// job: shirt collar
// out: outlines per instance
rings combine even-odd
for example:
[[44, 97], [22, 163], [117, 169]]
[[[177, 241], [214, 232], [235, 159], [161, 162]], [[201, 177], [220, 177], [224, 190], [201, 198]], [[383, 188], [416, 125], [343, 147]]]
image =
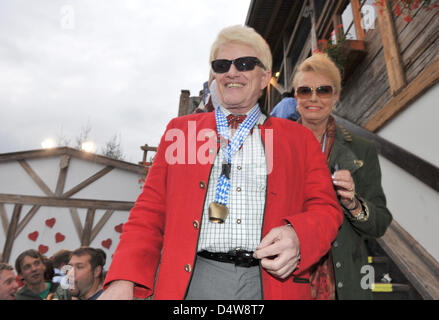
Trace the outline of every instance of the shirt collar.
[[[221, 105], [219, 105], [219, 107], [222, 112], [225, 116], [226, 117], [231, 114], [232, 114], [230, 111]], [[266, 117], [262, 112], [261, 115], [258, 120], [257, 122], [258, 126], [259, 124], [263, 124], [265, 121]], [[247, 112], [244, 114], [248, 116], [255, 108], [259, 108], [259, 104], [257, 104]]]

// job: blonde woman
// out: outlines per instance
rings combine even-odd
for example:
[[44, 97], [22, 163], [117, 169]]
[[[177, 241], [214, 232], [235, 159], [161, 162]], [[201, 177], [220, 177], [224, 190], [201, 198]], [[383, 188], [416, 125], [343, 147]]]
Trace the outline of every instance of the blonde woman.
[[373, 143], [350, 133], [344, 128], [336, 123], [331, 114], [340, 97], [341, 87], [341, 79], [339, 70], [326, 54], [317, 53], [307, 59], [299, 66], [294, 78], [295, 97], [298, 103], [297, 108], [301, 116], [298, 122], [311, 130], [316, 138], [320, 143], [322, 151], [326, 157], [328, 166], [333, 174], [333, 184], [344, 213], [344, 220], [330, 251], [315, 267], [315, 271], [311, 277], [311, 284], [313, 297], [319, 299], [371, 299], [371, 291], [367, 288], [361, 286], [362, 273], [361, 268], [368, 263], [368, 254], [364, 240], [369, 237], [381, 237], [391, 222], [392, 217], [386, 206], [386, 201], [381, 184], [381, 173], [376, 149]]

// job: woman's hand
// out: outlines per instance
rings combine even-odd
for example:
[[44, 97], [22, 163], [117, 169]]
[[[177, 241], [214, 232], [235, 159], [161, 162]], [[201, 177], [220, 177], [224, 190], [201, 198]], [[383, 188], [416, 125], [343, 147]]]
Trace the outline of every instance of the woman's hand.
[[340, 197], [340, 202], [346, 209], [351, 210], [355, 209], [358, 205], [358, 201], [355, 196], [355, 184], [351, 175], [348, 170], [338, 170], [332, 175], [333, 180], [333, 184], [335, 185], [336, 192]]

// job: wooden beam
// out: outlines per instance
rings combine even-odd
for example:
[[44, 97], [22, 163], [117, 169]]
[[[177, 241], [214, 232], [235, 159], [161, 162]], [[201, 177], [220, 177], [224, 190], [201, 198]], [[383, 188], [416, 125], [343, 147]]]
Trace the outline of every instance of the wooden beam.
[[357, 40], [359, 40], [363, 41], [364, 39], [364, 29], [363, 31], [361, 20], [362, 20], [360, 8], [360, 4], [359, 0], [350, 0], [355, 28]]
[[92, 176], [83, 181], [79, 184], [63, 194], [62, 197], [65, 198], [71, 197], [71, 196], [90, 185], [92, 183], [108, 173], [109, 172], [115, 168], [111, 166], [107, 166]]
[[345, 119], [333, 114], [334, 117], [337, 123], [343, 126], [351, 132], [359, 136], [375, 141], [377, 144], [379, 153], [393, 163], [420, 181], [424, 183], [433, 189], [439, 192], [439, 168], [412, 153], [407, 151], [385, 139]]
[[0, 216], [2, 224], [2, 225], [5, 235], [7, 232], [9, 224], [5, 207], [6, 206], [2, 203], [0, 203]]
[[90, 239], [90, 243], [92, 242], [110, 218], [114, 212], [114, 210], [107, 210], [98, 222], [93, 229], [91, 233]]
[[[336, 1], [329, 1], [335, 3], [334, 5], [328, 13], [332, 14], [331, 19], [332, 22], [334, 22], [334, 15], [341, 15], [343, 12], [342, 8], [344, 8], [347, 4], [349, 0], [340, 0]], [[333, 24], [329, 23], [330, 21], [324, 22], [324, 20], [321, 20], [322, 24], [321, 23], [322, 29], [322, 37], [324, 37], [330, 34], [331, 27], [332, 28], [334, 28]]]
[[70, 214], [76, 231], [79, 239], [79, 241], [81, 241], [83, 230], [81, 222], [77, 208], [69, 208]]
[[288, 76], [290, 72], [290, 68], [291, 68], [289, 61], [290, 59], [286, 50], [288, 40], [287, 36], [284, 35], [282, 38], [283, 42], [282, 50], [283, 48], [283, 54], [281, 66], [281, 70], [283, 71], [284, 87], [287, 88], [289, 87], [288, 80]]
[[[325, 1], [325, 4], [317, 22], [317, 33], [319, 37], [322, 37], [322, 27], [330, 20], [330, 15], [332, 15], [332, 11], [334, 6], [336, 3], [336, 1]], [[324, 38], [326, 36], [324, 35], [323, 35]]]
[[265, 29], [264, 36], [263, 34], [264, 39], [268, 39], [269, 34], [273, 26], [277, 19], [278, 14], [282, 3], [282, 1], [275, 1], [275, 4], [272, 10], [270, 10], [271, 12], [271, 16], [266, 28]]
[[80, 208], [99, 209], [108, 209], [124, 211], [129, 211], [134, 206], [134, 202], [122, 201], [88, 200], [90, 199], [63, 199], [56, 197], [45, 197], [22, 195], [4, 194], [0, 194], [0, 203], [11, 203], [27, 205], [35, 205], [55, 207]]
[[[299, 18], [299, 16], [298, 16], [301, 6], [304, 4], [300, 1], [294, 1], [292, 6], [291, 7], [288, 15], [283, 26], [282, 30], [279, 34], [285, 36], [283, 37], [279, 36], [276, 41], [272, 48], [272, 53], [277, 52], [279, 47], [282, 47], [282, 50], [286, 50], [288, 46], [290, 35], [291, 34], [287, 34], [287, 30], [290, 28], [290, 24], [294, 23], [294, 26]], [[283, 65], [283, 61], [279, 69], [280, 70], [284, 69]], [[285, 56], [286, 56], [290, 55], [288, 51], [286, 51]], [[285, 45], [284, 43], [285, 40]]]
[[400, 53], [390, 5], [389, 6], [388, 0], [377, 2], [378, 17], [377, 18], [382, 41], [384, 55], [385, 59], [391, 94], [394, 95], [398, 93], [406, 84], [406, 79], [401, 56]]
[[25, 160], [18, 160], [19, 163], [38, 186], [47, 196], [53, 196], [53, 192], [50, 189], [39, 176], [31, 167]]
[[9, 261], [15, 237], [17, 227], [20, 217], [22, 206], [21, 204], [16, 204], [12, 215], [10, 224], [9, 225], [5, 243], [4, 246], [2, 257], [3, 262], [4, 262], [8, 263]]
[[318, 50], [317, 40], [318, 42], [317, 36], [316, 19], [315, 15], [316, 15], [315, 9], [315, 5], [314, 0], [310, 0], [309, 3], [310, 3], [311, 11], [310, 15], [311, 21], [311, 48], [313, 53], [317, 48]]
[[68, 155], [64, 155], [60, 157], [59, 171], [56, 188], [55, 191], [55, 196], [61, 196], [63, 193], [67, 175], [70, 160], [70, 156]]
[[72, 148], [66, 147], [59, 147], [59, 148], [39, 150], [33, 150], [20, 152], [8, 153], [0, 154], [0, 162], [7, 162], [16, 160], [33, 159], [53, 157], [64, 155], [69, 155], [73, 157], [89, 161], [107, 166], [111, 166], [125, 170], [141, 174], [143, 170], [142, 166], [119, 160], [112, 159], [107, 157], [95, 154], [77, 150]]
[[287, 90], [282, 85], [278, 83], [275, 77], [272, 77], [270, 81], [271, 86], [275, 88], [279, 93], [280, 94], [284, 93]]
[[393, 221], [382, 238], [376, 240], [395, 263], [411, 284], [412, 284], [425, 300], [439, 300], [439, 264], [415, 239], [394, 220]]
[[95, 213], [95, 209], [88, 209], [86, 218], [81, 239], [81, 246], [89, 246], [91, 241], [91, 235], [93, 224]]
[[151, 147], [147, 145], [149, 144], [144, 144], [146, 145], [139, 147], [144, 151], [143, 156], [143, 161], [139, 163], [139, 164], [143, 166], [147, 161], [147, 154], [150, 150], [151, 151], [157, 152], [158, 148], [159, 147]]
[[377, 130], [407, 107], [411, 103], [419, 97], [432, 86], [439, 82], [439, 57], [434, 60], [432, 64], [423, 71], [399, 93], [394, 97], [372, 118], [368, 121], [364, 127], [368, 130], [373, 132]]
[[298, 16], [298, 18], [291, 35], [286, 50], [287, 54], [289, 54], [292, 48], [294, 41], [296, 37], [297, 32], [299, 31], [299, 27], [303, 18], [303, 16], [307, 6], [305, 2], [302, 6], [302, 7]]
[[18, 225], [15, 235], [15, 239], [17, 238], [22, 231], [27, 225], [34, 216], [41, 206], [35, 205], [28, 211], [28, 212], [26, 215]]
[[[335, 14], [332, 19], [333, 29], [334, 30], [339, 30], [339, 31], [335, 33], [337, 42], [340, 42], [342, 37], [343, 37], [344, 31], [343, 27], [339, 29], [340, 28], [336, 28], [340, 25], [342, 25], [342, 20], [341, 15], [337, 14]], [[332, 39], [331, 40], [332, 42]]]

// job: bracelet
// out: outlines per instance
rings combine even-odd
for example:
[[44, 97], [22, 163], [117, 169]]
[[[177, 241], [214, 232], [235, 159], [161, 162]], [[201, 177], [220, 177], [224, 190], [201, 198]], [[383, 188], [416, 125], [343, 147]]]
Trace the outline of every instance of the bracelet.
[[354, 207], [350, 209], [345, 207], [348, 211], [352, 211], [358, 209], [359, 205], [359, 202], [355, 195], [354, 194], [355, 203], [355, 207]]

